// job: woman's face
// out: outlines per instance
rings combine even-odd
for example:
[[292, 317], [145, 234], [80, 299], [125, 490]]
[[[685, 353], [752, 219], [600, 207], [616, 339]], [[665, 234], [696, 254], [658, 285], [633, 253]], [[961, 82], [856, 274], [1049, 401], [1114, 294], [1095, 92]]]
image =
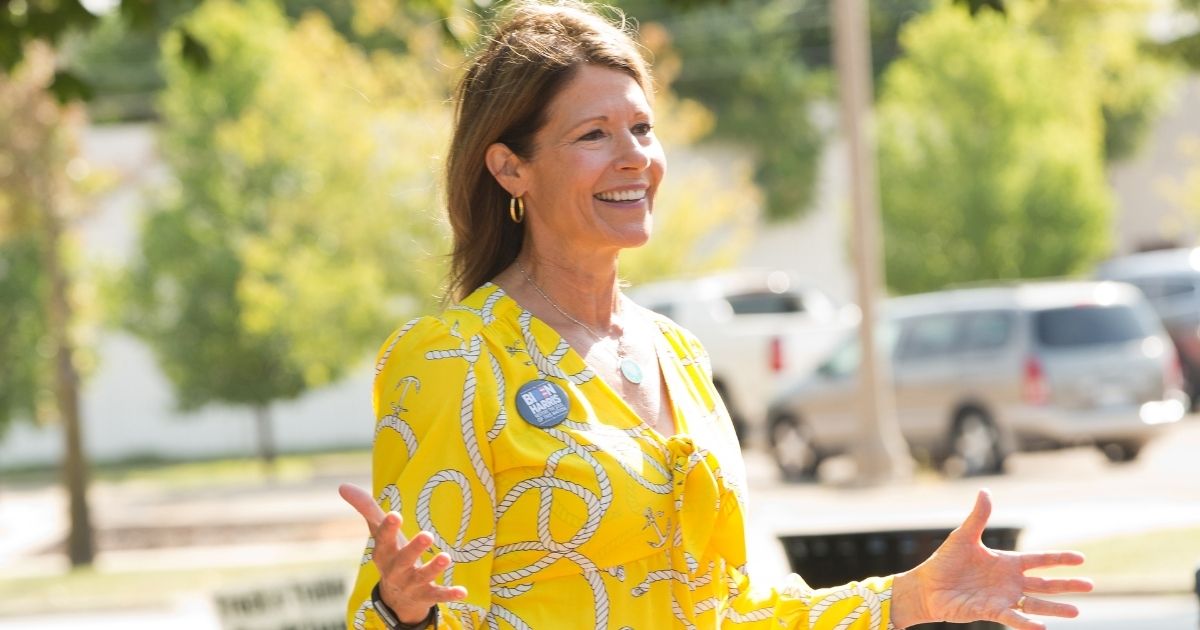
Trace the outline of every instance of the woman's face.
[[651, 234], [653, 198], [665, 170], [665, 156], [652, 128], [654, 116], [640, 84], [628, 74], [602, 66], [584, 65], [549, 105], [546, 124], [534, 135], [534, 156], [520, 165], [530, 237], [538, 248], [564, 246], [577, 253], [603, 253], [644, 244]]

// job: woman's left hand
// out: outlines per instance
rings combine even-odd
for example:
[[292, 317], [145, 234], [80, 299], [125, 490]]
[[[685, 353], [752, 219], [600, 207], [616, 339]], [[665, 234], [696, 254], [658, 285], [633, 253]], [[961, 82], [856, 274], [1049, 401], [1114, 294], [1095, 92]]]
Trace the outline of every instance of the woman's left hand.
[[1081, 564], [1084, 560], [1081, 554], [1074, 552], [1028, 553], [994, 550], [983, 545], [981, 538], [991, 512], [991, 499], [987, 490], [981, 490], [972, 511], [964, 521], [928, 559], [912, 570], [896, 577], [893, 583], [892, 622], [898, 628], [934, 621], [967, 622], [982, 620], [997, 622], [1018, 630], [1043, 630], [1046, 625], [1027, 616], [1076, 617], [1079, 611], [1073, 605], [1044, 599], [1039, 595], [1089, 592], [1093, 586], [1090, 580], [1074, 578], [1045, 578], [1026, 576], [1024, 571], [1044, 567]]

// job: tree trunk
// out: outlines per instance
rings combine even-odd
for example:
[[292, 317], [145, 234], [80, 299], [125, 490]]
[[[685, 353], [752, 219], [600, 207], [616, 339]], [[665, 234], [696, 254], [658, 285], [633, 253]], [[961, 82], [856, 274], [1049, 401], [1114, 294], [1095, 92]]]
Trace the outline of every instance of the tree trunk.
[[259, 455], [269, 475], [273, 476], [275, 469], [276, 448], [272, 424], [269, 404], [260, 404], [255, 407], [256, 428], [258, 445]]
[[49, 330], [54, 348], [54, 380], [56, 399], [64, 434], [64, 452], [63, 473], [69, 499], [69, 516], [70, 528], [67, 544], [68, 557], [72, 566], [90, 565], [94, 558], [94, 545], [87, 498], [88, 476], [87, 458], [84, 449], [79, 403], [79, 378], [74, 361], [74, 345], [71, 338], [70, 324], [73, 318], [69, 297], [70, 281], [63, 267], [61, 252], [62, 230], [58, 175], [51, 170], [30, 174], [41, 181], [38, 187], [43, 213], [43, 261], [49, 285], [47, 308]]

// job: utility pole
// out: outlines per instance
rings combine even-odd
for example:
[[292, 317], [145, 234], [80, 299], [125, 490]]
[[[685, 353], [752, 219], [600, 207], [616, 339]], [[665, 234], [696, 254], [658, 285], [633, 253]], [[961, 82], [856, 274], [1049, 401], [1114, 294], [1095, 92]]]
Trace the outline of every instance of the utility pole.
[[882, 241], [880, 224], [872, 110], [872, 81], [866, 0], [834, 0], [834, 54], [838, 79], [841, 122], [850, 164], [850, 189], [854, 218], [853, 229], [858, 301], [862, 315], [859, 332], [861, 355], [859, 374], [860, 433], [855, 453], [859, 483], [869, 484], [883, 483], [912, 476], [913, 463], [895, 417], [893, 387], [889, 361], [878, 361], [876, 329], [878, 297], [882, 295], [884, 274], [881, 258]]

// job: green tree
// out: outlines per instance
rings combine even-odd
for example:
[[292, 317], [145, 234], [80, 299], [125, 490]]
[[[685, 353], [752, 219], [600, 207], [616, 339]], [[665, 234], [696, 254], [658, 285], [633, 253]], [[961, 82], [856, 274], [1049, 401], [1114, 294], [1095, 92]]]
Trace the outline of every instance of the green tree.
[[901, 294], [936, 289], [952, 283], [982, 280], [1054, 276], [1079, 271], [1107, 251], [1107, 228], [1111, 203], [1104, 176], [1102, 116], [1097, 106], [1099, 83], [1084, 56], [1059, 53], [1029, 27], [1027, 18], [1010, 7], [1008, 20], [984, 10], [973, 19], [961, 8], [943, 5], [909, 24], [901, 38], [906, 54], [886, 72], [878, 109], [878, 134], [886, 267], [889, 286]]
[[[449, 118], [443, 81], [412, 56], [367, 58], [340, 38], [323, 15], [310, 12], [292, 29], [277, 5], [267, 1], [212, 0], [187, 17], [182, 29], [204, 45], [211, 63], [199, 68], [183, 55], [184, 40], [177, 30], [164, 39], [166, 89], [161, 102], [164, 153], [178, 180], [146, 224], [141, 241], [142, 257], [129, 272], [129, 327], [152, 346], [184, 410], [216, 402], [252, 407], [257, 415], [261, 454], [269, 460], [274, 451], [269, 410], [272, 401], [288, 399], [339, 378], [379, 341], [378, 335], [406, 312], [434, 302], [440, 266], [429, 254], [444, 249], [442, 230], [425, 214], [436, 205], [429, 160], [443, 143]], [[439, 38], [413, 37], [438, 47]]]
[[87, 479], [78, 400], [79, 383], [70, 266], [64, 254], [70, 222], [78, 207], [72, 184], [64, 175], [70, 160], [77, 152], [76, 142], [82, 114], [78, 106], [62, 106], [48, 91], [55, 80], [56, 51], [40, 41], [29, 42], [21, 64], [12, 66], [12, 72], [0, 72], [0, 302], [5, 306], [0, 311], [0, 433], [15, 416], [61, 419], [64, 435], [63, 472], [71, 526], [66, 546], [72, 566], [89, 564], [94, 555], [86, 495]]
[[1176, 74], [1170, 63], [1150, 53], [1145, 31], [1150, 14], [1161, 9], [1161, 3], [1154, 0], [1075, 0], [1071, 2], [1038, 1], [1022, 4], [1014, 13], [1014, 19], [1025, 22], [1062, 56], [1088, 59], [1086, 67], [1097, 83], [1096, 99], [1104, 121], [1104, 158], [1110, 163], [1122, 160], [1136, 153], [1154, 120], [1161, 111], [1167, 92]]
[[[773, 221], [798, 216], [810, 207], [816, 184], [817, 170], [826, 139], [826, 129], [817, 123], [813, 111], [830, 99], [832, 55], [830, 3], [824, 0], [741, 0], [732, 3], [709, 0], [622, 0], [618, 3], [641, 21], [660, 23], [670, 32], [673, 47], [678, 50], [683, 65], [672, 87], [682, 97], [700, 102], [715, 113], [715, 124], [704, 139], [717, 144], [732, 144], [748, 152], [753, 159], [754, 178], [765, 194], [765, 216]], [[896, 33], [905, 22], [926, 10], [931, 0], [871, 0], [871, 35], [875, 71], [880, 72], [897, 56]], [[679, 5], [688, 5], [688, 10], [679, 12]]]

